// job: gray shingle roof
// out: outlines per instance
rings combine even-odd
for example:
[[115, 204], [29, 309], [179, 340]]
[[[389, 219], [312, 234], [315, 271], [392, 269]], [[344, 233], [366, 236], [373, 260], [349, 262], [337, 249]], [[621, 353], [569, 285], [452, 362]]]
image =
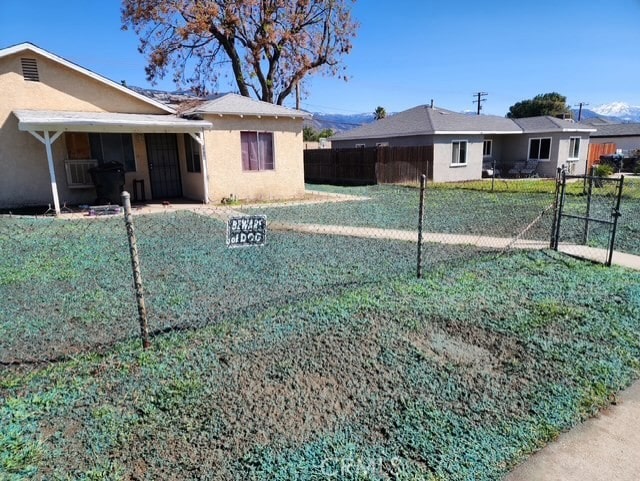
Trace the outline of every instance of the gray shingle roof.
[[236, 94], [228, 93], [217, 95], [210, 99], [184, 112], [185, 115], [192, 115], [196, 114], [201, 115], [209, 114], [224, 115], [242, 115], [257, 116], [306, 118], [311, 116], [309, 113], [257, 100]]
[[605, 137], [628, 136], [640, 136], [640, 123], [628, 123], [624, 124], [615, 124], [593, 125], [593, 127], [597, 129], [597, 132], [591, 134], [592, 137]]
[[418, 135], [451, 134], [496, 134], [550, 132], [595, 132], [594, 126], [577, 123], [548, 116], [517, 119], [488, 115], [469, 115], [438, 108], [432, 108], [426, 105], [421, 105], [402, 112], [333, 136], [332, 140], [348, 140], [372, 138], [383, 138]]
[[546, 133], [561, 132], [595, 132], [595, 128], [593, 126], [574, 122], [570, 120], [565, 120], [549, 116], [540, 116], [538, 117], [532, 117], [512, 119], [513, 121], [523, 129], [524, 133], [533, 133], [542, 132]]
[[425, 105], [421, 105], [379, 120], [333, 136], [332, 139], [339, 140], [345, 140], [365, 138], [377, 138], [419, 135], [430, 135], [444, 133], [467, 133], [476, 132], [480, 134], [501, 133], [521, 133], [522, 130], [509, 119], [503, 117], [484, 115], [479, 116], [458, 113], [443, 109], [435, 108]]

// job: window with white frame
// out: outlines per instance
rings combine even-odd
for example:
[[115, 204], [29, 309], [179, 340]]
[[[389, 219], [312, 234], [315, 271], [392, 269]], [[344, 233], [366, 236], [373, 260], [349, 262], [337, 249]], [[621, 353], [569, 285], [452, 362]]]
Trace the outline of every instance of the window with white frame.
[[571, 139], [570, 137], [569, 150], [569, 159], [575, 160], [579, 159], [580, 147], [580, 137], [572, 137]]
[[363, 143], [356, 143], [355, 146], [355, 148], [365, 148], [365, 144]]
[[487, 157], [492, 155], [492, 141], [491, 139], [487, 139], [483, 141], [483, 157]]
[[528, 160], [550, 160], [551, 138], [531, 138], [529, 141], [529, 151]]
[[261, 132], [249, 131], [241, 133], [242, 166], [244, 171], [255, 171], [274, 170], [273, 132]]
[[467, 140], [460, 140], [458, 141], [452, 141], [452, 158], [451, 165], [466, 165], [467, 161], [466, 157], [467, 151]]

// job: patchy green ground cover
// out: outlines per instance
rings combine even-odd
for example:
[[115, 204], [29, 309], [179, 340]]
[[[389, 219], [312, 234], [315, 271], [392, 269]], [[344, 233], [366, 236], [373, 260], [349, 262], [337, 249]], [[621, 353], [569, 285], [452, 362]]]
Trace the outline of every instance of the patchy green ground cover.
[[[270, 232], [266, 246], [258, 249], [227, 249], [225, 242], [225, 223], [210, 217], [183, 211], [135, 218], [147, 303], [152, 329], [157, 331], [206, 325], [243, 312], [256, 312], [270, 305], [285, 305], [307, 295], [335, 294], [353, 286], [415, 275], [416, 245], [408, 242]], [[0, 222], [0, 329], [0, 362], [55, 358], [105, 346], [137, 334], [136, 312], [126, 234], [122, 218], [68, 221], [45, 219], [2, 218]], [[473, 256], [477, 249], [440, 245], [437, 249], [425, 249], [425, 263], [431, 265], [446, 259]]]
[[[373, 283], [351, 285], [331, 293], [320, 292], [249, 311], [228, 312], [213, 326], [155, 336], [153, 350], [141, 353], [137, 341], [120, 343], [99, 355], [81, 355], [52, 365], [3, 368], [0, 376], [0, 479], [187, 479], [360, 480], [364, 479], [497, 480], [522, 458], [607, 403], [617, 391], [640, 374], [640, 274], [616, 268], [609, 269], [539, 252], [479, 257], [434, 265], [423, 280], [396, 277]], [[251, 279], [248, 270], [237, 275]]]
[[[547, 207], [552, 204], [554, 198], [550, 194], [493, 193], [480, 191], [456, 189], [428, 189], [426, 194], [424, 228], [426, 232], [440, 232], [454, 234], [481, 234], [495, 236], [510, 237], [520, 232]], [[417, 230], [419, 198], [419, 192], [417, 188], [386, 185], [355, 187], [343, 187], [314, 185], [308, 187], [314, 190], [363, 196], [370, 200], [329, 204], [297, 205], [267, 209], [260, 209], [273, 219], [285, 222], [295, 222], [413, 230]]]
[[[490, 192], [491, 182], [486, 180], [471, 182], [432, 184], [428, 187], [425, 203], [425, 231], [455, 234], [476, 234], [501, 237], [511, 237], [519, 234], [542, 214], [546, 212], [527, 232], [525, 238], [548, 241], [550, 237], [552, 212], [549, 208], [554, 202], [555, 181], [546, 179], [497, 181], [495, 192]], [[370, 197], [371, 201], [320, 206], [297, 206], [267, 210], [271, 217], [290, 222], [321, 223], [367, 227], [384, 227], [417, 230], [417, 221], [415, 213], [419, 194], [415, 187], [401, 187], [386, 185], [357, 187], [313, 186], [309, 187], [321, 191], [360, 195]], [[625, 185], [616, 240], [616, 249], [640, 256], [640, 180], [628, 179]], [[608, 185], [604, 188], [594, 188], [591, 214], [609, 221], [614, 202], [612, 185]], [[583, 183], [578, 182], [568, 184], [567, 195], [567, 212], [582, 215], [586, 214], [586, 198], [583, 194]], [[562, 241], [570, 243], [582, 242], [583, 223], [570, 219], [565, 225]], [[609, 228], [592, 223], [589, 246], [602, 248], [608, 246]]]

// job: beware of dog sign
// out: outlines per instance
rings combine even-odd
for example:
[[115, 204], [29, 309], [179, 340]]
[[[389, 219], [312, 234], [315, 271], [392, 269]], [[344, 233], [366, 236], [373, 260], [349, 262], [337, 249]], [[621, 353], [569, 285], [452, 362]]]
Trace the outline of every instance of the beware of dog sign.
[[229, 248], [256, 246], [261, 246], [265, 245], [266, 239], [266, 230], [267, 221], [265, 215], [232, 217], [228, 220], [227, 227], [227, 236], [226, 243]]

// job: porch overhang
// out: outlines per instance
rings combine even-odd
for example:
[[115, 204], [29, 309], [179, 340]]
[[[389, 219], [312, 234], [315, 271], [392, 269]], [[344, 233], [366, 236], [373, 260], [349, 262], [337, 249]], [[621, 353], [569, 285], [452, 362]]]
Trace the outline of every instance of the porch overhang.
[[[47, 157], [55, 214], [59, 215], [61, 211], [53, 159], [52, 144], [65, 132], [125, 133], [183, 133], [191, 135], [200, 145], [204, 157], [204, 131], [213, 128], [209, 121], [184, 119], [171, 114], [139, 114], [117, 113], [28, 110], [14, 110], [13, 113], [18, 120], [18, 129], [29, 133], [39, 141], [44, 144]], [[208, 198], [206, 166], [203, 178], [206, 200]]]
[[20, 131], [91, 132], [130, 133], [183, 133], [198, 132], [211, 129], [212, 125], [209, 121], [184, 119], [171, 114], [139, 114], [95, 112], [50, 111], [36, 110], [14, 110], [14, 114], [19, 120], [18, 126]]

